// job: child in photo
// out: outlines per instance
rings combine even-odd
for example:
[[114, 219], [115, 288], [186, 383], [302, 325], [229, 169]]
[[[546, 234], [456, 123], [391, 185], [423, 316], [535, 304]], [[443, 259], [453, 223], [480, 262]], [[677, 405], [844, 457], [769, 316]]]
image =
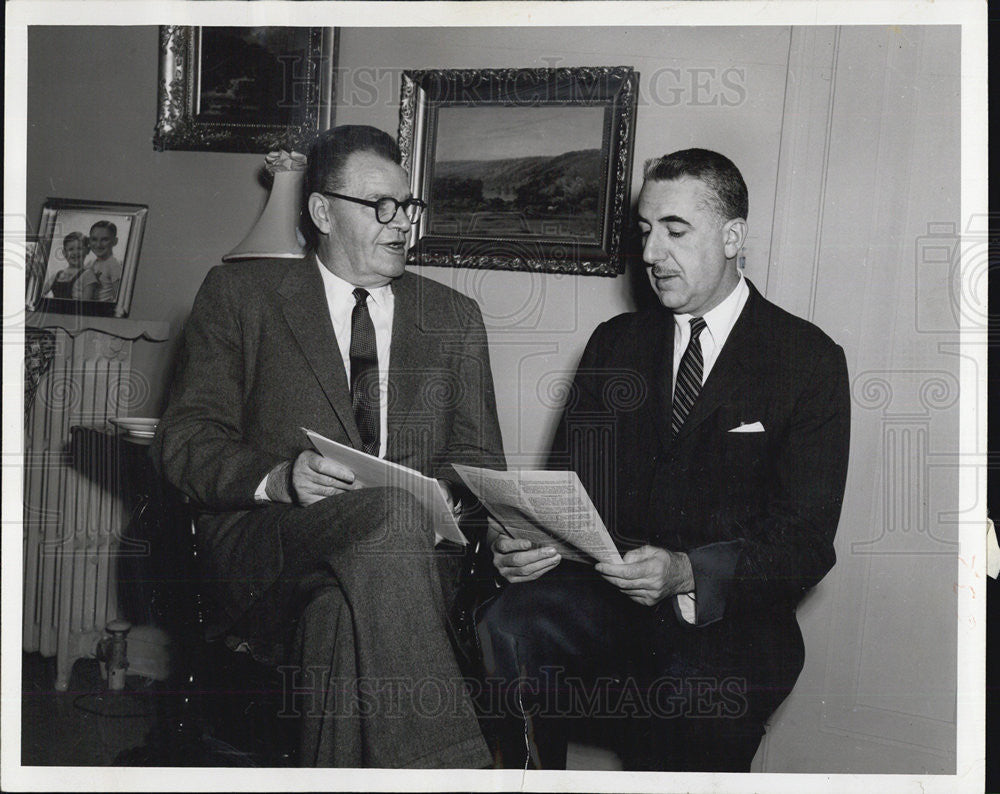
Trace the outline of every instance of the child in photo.
[[90, 228], [89, 245], [94, 256], [86, 262], [86, 267], [92, 270], [97, 280], [96, 300], [114, 302], [117, 298], [123, 271], [122, 265], [113, 254], [113, 249], [118, 242], [116, 225], [110, 221], [100, 220]]
[[98, 288], [98, 279], [90, 269], [83, 265], [89, 250], [88, 238], [82, 232], [71, 232], [63, 238], [62, 251], [67, 267], [50, 276], [43, 287], [42, 296], [68, 300], [95, 300]]

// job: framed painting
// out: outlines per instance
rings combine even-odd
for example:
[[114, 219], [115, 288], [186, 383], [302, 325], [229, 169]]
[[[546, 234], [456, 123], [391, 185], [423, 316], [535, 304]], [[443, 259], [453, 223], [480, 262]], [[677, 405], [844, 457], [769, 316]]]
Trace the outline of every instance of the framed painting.
[[124, 317], [128, 315], [148, 208], [144, 205], [49, 198], [43, 207], [37, 244], [27, 268], [26, 305], [28, 310], [80, 315]]
[[315, 133], [331, 126], [333, 110], [333, 77], [337, 52], [338, 32], [336, 28], [284, 27], [216, 27], [160, 26], [158, 114], [153, 148], [266, 154], [277, 149], [302, 151]]
[[581, 67], [571, 68], [437, 70], [405, 71], [402, 80], [399, 139], [414, 196], [424, 199], [429, 206], [411, 232], [409, 260], [416, 264], [613, 276], [624, 271], [623, 228], [629, 214], [631, 169], [636, 116], [638, 74], [630, 67]]

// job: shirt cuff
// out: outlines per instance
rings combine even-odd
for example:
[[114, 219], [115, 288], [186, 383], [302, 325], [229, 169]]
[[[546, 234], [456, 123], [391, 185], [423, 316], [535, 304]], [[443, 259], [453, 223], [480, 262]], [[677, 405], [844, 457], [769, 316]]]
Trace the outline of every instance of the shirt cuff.
[[261, 481], [254, 493], [254, 500], [258, 502], [271, 502], [272, 500], [268, 496], [266, 492], [266, 487], [269, 475], [269, 472]]
[[690, 624], [696, 624], [696, 602], [695, 593], [681, 593], [676, 596], [676, 604], [682, 620]]

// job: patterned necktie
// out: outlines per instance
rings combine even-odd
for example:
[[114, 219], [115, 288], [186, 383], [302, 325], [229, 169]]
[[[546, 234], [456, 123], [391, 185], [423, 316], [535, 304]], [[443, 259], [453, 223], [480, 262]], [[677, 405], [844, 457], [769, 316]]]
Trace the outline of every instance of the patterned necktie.
[[672, 435], [676, 436], [684, 422], [701, 389], [703, 370], [703, 358], [699, 336], [706, 326], [705, 320], [699, 316], [690, 318], [691, 338], [679, 365], [673, 399], [671, 426]]
[[365, 452], [372, 455], [379, 455], [380, 441], [379, 379], [377, 345], [374, 326], [367, 306], [368, 291], [357, 287], [353, 292], [356, 304], [352, 312], [350, 353], [351, 387], [352, 405]]

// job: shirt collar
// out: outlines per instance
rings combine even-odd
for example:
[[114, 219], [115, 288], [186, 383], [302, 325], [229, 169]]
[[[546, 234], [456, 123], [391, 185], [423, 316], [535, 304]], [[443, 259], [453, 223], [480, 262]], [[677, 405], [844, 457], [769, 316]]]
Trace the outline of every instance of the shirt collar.
[[[316, 260], [324, 285], [327, 295], [335, 301], [337, 305], [348, 305], [352, 306], [356, 303], [353, 293], [356, 286], [336, 275], [324, 265], [317, 254]], [[392, 288], [391, 283], [378, 287], [365, 288], [373, 302], [381, 307], [385, 307], [386, 303], [392, 296]]]
[[[744, 275], [738, 272], [739, 278], [738, 283], [727, 297], [715, 307], [702, 316], [706, 324], [706, 330], [711, 335], [716, 346], [721, 347], [724, 343], [736, 322], [749, 294], [749, 290]], [[689, 322], [693, 315], [689, 314], [674, 314], [675, 330], [679, 333], [689, 334], [690, 329]]]

